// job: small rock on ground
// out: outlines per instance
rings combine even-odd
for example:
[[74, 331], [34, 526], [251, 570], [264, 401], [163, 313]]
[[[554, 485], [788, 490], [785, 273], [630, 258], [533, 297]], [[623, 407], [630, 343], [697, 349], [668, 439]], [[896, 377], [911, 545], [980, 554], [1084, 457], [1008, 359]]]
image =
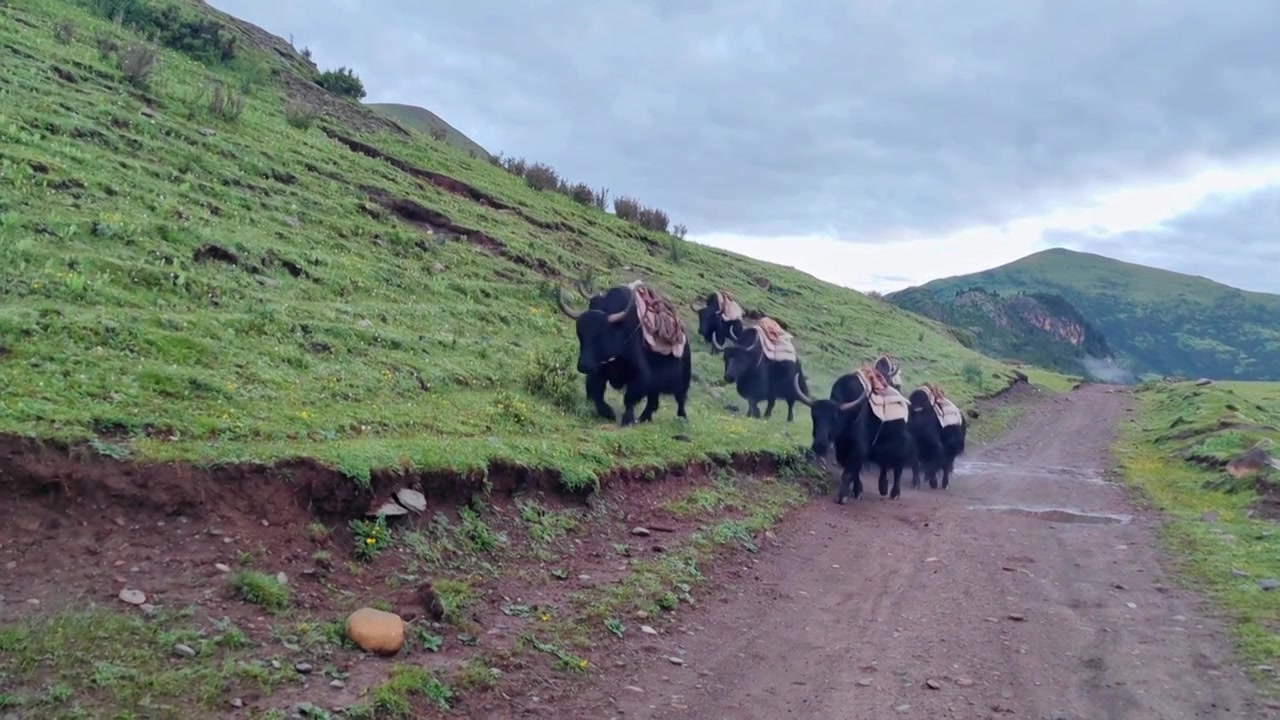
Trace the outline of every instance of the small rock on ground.
[[146, 601], [146, 595], [142, 591], [126, 588], [119, 591], [118, 598], [124, 602], [133, 605], [143, 605]]
[[686, 663], [683, 659], [676, 656], [672, 656], [667, 659], [673, 664], [678, 665], [683, 665]]
[[174, 654], [180, 656], [180, 657], [191, 658], [196, 655], [196, 651], [188, 645], [179, 643], [175, 645], [173, 649]]
[[631, 529], [631, 534], [636, 536], [645, 537], [649, 536], [653, 533], [647, 528], [642, 526], [638, 526]]
[[1280, 580], [1269, 578], [1258, 580], [1258, 587], [1264, 591], [1268, 591], [1280, 588]]

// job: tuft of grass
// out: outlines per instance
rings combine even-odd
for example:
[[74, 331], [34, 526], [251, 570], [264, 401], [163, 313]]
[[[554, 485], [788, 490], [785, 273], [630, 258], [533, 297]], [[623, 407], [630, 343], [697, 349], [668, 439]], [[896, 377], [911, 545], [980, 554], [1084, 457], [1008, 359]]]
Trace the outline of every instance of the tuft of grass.
[[230, 576], [228, 581], [240, 597], [247, 602], [259, 605], [269, 610], [279, 612], [288, 609], [290, 601], [290, 589], [273, 575], [253, 570], [241, 570]]
[[145, 43], [137, 43], [125, 47], [117, 57], [117, 66], [126, 82], [138, 89], [143, 90], [149, 89], [152, 76], [159, 63], [159, 54], [153, 46]]
[[384, 718], [405, 719], [414, 717], [415, 703], [422, 702], [441, 710], [450, 710], [454, 696], [454, 689], [428, 669], [415, 666], [398, 665], [393, 667], [387, 680], [370, 690], [368, 699], [346, 711], [346, 716], [355, 720], [379, 720]]
[[228, 122], [233, 122], [239, 119], [245, 109], [245, 97], [227, 88], [220, 83], [214, 85], [212, 93], [209, 95], [208, 110], [212, 116]]
[[353, 536], [354, 552], [357, 559], [364, 561], [372, 560], [376, 556], [391, 543], [391, 537], [384, 516], [378, 516], [375, 520], [359, 519], [353, 519], [348, 522]]
[[[1239, 651], [1253, 664], [1275, 667], [1280, 661], [1280, 594], [1262, 590], [1259, 580], [1280, 578], [1280, 536], [1274, 532], [1274, 522], [1257, 516], [1254, 510], [1261, 493], [1280, 495], [1280, 473], [1271, 470], [1252, 480], [1234, 480], [1211, 464], [1224, 461], [1265, 439], [1280, 441], [1280, 383], [1232, 383], [1200, 388], [1189, 383], [1167, 384], [1158, 382], [1145, 384], [1137, 394], [1142, 411], [1137, 420], [1124, 424], [1116, 450], [1126, 482], [1166, 515], [1163, 538], [1175, 555], [1184, 578], [1214, 598], [1230, 614]], [[1275, 673], [1254, 670], [1255, 679], [1276, 687]], [[1221, 421], [1249, 423], [1247, 430], [1222, 430]], [[1212, 522], [1204, 520], [1207, 512], [1215, 514]]]

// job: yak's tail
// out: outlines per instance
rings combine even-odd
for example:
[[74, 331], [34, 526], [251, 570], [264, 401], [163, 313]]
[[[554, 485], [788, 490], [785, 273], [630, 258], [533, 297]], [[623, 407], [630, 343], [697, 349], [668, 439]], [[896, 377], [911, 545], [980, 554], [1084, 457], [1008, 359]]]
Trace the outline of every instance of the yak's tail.
[[801, 391], [807, 396], [811, 396], [807, 381], [801, 365], [799, 361], [797, 361], [797, 372], [799, 380], [799, 386]]

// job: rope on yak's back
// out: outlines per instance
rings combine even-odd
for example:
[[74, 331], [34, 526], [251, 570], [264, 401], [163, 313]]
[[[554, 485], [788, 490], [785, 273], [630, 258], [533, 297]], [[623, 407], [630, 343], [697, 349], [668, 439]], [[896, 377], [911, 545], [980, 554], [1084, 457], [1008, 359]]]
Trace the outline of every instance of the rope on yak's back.
[[679, 318], [672, 303], [639, 281], [635, 281], [629, 285], [633, 292], [640, 326], [644, 339], [649, 348], [658, 353], [678, 357], [682, 356], [687, 339], [683, 322]]
[[898, 420], [904, 420], [908, 417], [909, 405], [908, 399], [887, 383], [881, 373], [872, 366], [864, 366], [857, 371], [866, 387], [870, 389], [868, 402], [873, 413], [883, 422], [890, 422]]
[[938, 417], [941, 425], [947, 427], [958, 425], [963, 421], [962, 414], [958, 406], [948, 398], [936, 384], [927, 381], [922, 387], [929, 399], [930, 403]]
[[720, 316], [725, 322], [739, 321], [743, 318], [744, 312], [740, 303], [726, 290], [717, 290], [716, 295]]
[[766, 317], [760, 319], [755, 325], [764, 356], [770, 360], [779, 361], [795, 361], [797, 357], [793, 336], [785, 331], [776, 321], [771, 318]]

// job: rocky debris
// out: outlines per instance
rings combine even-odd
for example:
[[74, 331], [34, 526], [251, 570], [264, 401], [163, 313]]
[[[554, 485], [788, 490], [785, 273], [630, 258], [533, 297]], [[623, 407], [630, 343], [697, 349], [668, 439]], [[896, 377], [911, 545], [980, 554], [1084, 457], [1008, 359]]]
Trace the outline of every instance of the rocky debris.
[[313, 671], [313, 666], [308, 663], [304, 662], [299, 662], [294, 665], [294, 670], [300, 674], [309, 674]]
[[941, 684], [937, 681], [932, 679], [928, 679], [925, 683], [926, 687], [933, 690], [941, 690]]
[[655, 635], [659, 634], [657, 630], [650, 626], [646, 625], [641, 625], [640, 629], [642, 633], [650, 635]]
[[223, 563], [217, 563], [213, 566], [220, 572], [225, 573], [231, 573], [231, 567]]
[[286, 573], [280, 570], [275, 576], [277, 581], [282, 585], [288, 585], [288, 577]]
[[641, 526], [637, 526], [631, 529], [631, 535], [642, 537], [647, 537], [651, 535], [652, 531], [645, 527]]
[[1217, 511], [1211, 510], [1210, 511], [1206, 511], [1200, 516], [1201, 521], [1208, 523], [1216, 523], [1218, 520], [1218, 515]]
[[173, 649], [174, 654], [180, 657], [189, 658], [195, 657], [196, 651], [188, 645], [179, 643], [174, 646]]
[[389, 656], [398, 653], [404, 644], [405, 636], [405, 623], [399, 615], [367, 607], [363, 607], [350, 614], [346, 621], [346, 629], [349, 639], [362, 649], [380, 655]]
[[1245, 578], [1249, 577], [1249, 573], [1238, 569], [1232, 568], [1229, 573], [1234, 577], [1241, 578]]
[[1274, 590], [1280, 587], [1280, 580], [1268, 578], [1258, 580], [1258, 585], [1261, 590], [1266, 591]]
[[1010, 613], [1007, 617], [1011, 620], [1017, 622], [1021, 622], [1025, 620], [1025, 615], [1021, 613]]
[[380, 507], [369, 514], [373, 516], [403, 516], [409, 514], [409, 510], [393, 500], [387, 500]]
[[955, 681], [957, 686], [962, 687], [971, 687], [976, 683], [972, 679], [964, 678], [959, 678]]
[[1200, 386], [1209, 386], [1214, 384], [1214, 380], [1207, 378], [1199, 378], [1195, 383], [1195, 385]]
[[668, 657], [669, 662], [675, 665], [682, 666], [685, 664], [685, 660], [677, 656]]
[[858, 679], [857, 684], [862, 687], [867, 687], [871, 686], [872, 682], [871, 678], [863, 678], [859, 680]]
[[424, 494], [416, 490], [408, 488], [403, 488], [395, 492], [395, 500], [401, 505], [407, 509], [416, 513], [420, 513], [426, 510], [427, 504]]
[[230, 705], [234, 708], [243, 708], [244, 704], [243, 700], [240, 698], [234, 698], [230, 701]]
[[1235, 478], [1241, 478], [1256, 475], [1268, 467], [1280, 470], [1280, 460], [1271, 457], [1267, 450], [1259, 444], [1239, 455], [1228, 462], [1225, 469], [1228, 474]]
[[118, 597], [122, 602], [137, 606], [146, 603], [146, 594], [142, 591], [125, 588], [119, 592]]

